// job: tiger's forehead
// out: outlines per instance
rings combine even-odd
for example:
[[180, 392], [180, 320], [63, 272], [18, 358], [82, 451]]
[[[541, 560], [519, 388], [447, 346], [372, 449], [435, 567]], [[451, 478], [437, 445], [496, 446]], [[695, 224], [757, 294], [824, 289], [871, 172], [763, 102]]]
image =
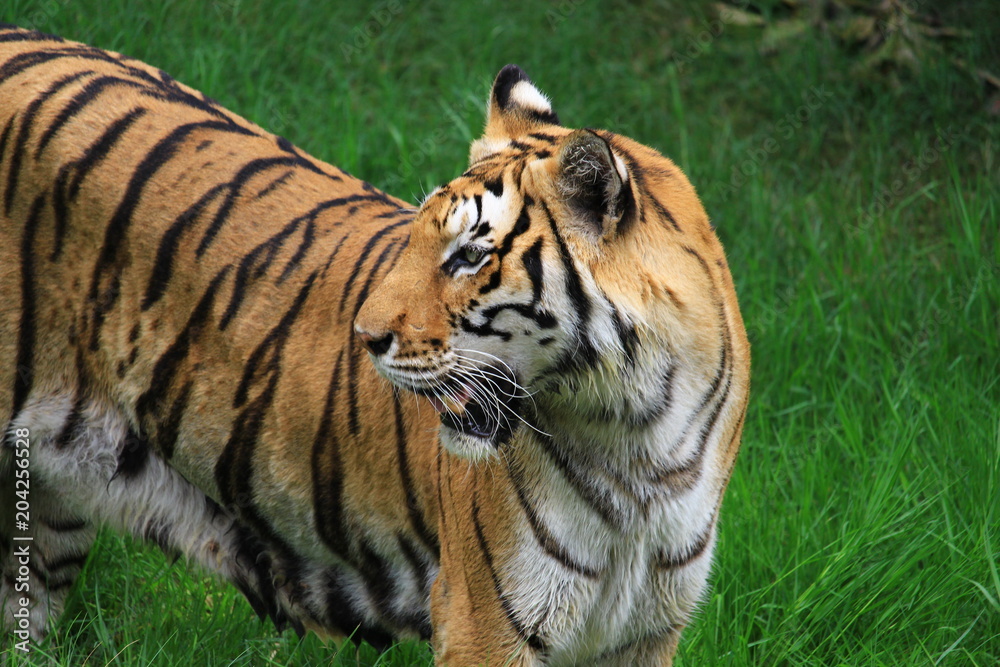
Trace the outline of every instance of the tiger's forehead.
[[[484, 223], [496, 225], [505, 219], [505, 211], [519, 197], [520, 177], [526, 161], [522, 159], [487, 171], [482, 169], [477, 173], [466, 173], [431, 193], [425, 201], [422, 208], [436, 219], [439, 231], [453, 237]], [[485, 232], [485, 227], [481, 227], [479, 236]]]
[[455, 187], [458, 183], [449, 184], [448, 198], [442, 201], [442, 206], [438, 214], [438, 228], [444, 235], [452, 238], [471, 232], [475, 237], [484, 236], [501, 225], [508, 216], [505, 213], [516, 196], [517, 187], [513, 183], [505, 182], [499, 176], [497, 180], [464, 184], [467, 187]]

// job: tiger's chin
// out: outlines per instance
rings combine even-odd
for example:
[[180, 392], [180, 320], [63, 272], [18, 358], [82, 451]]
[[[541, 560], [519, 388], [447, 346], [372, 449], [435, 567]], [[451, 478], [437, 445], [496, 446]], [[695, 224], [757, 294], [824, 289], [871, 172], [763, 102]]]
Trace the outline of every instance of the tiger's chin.
[[446, 424], [443, 418], [440, 434], [440, 440], [442, 445], [447, 451], [456, 456], [474, 463], [490, 460], [496, 457], [499, 448], [490, 437], [483, 437], [469, 434]]

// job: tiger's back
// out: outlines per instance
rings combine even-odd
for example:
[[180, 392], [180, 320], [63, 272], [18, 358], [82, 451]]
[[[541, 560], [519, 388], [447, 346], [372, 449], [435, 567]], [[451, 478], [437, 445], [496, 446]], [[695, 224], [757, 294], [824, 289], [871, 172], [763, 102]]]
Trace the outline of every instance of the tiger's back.
[[[430, 477], [426, 472], [434, 428], [407, 413], [368, 364], [349, 329], [358, 306], [405, 245], [412, 212], [403, 203], [291, 146], [142, 62], [36, 33], [0, 31], [0, 289], [0, 424], [5, 432], [26, 427], [38, 456], [31, 463], [36, 484], [58, 480], [65, 493], [34, 494], [35, 591], [64, 592], [83, 563], [96, 519], [183, 552], [240, 584], [260, 611], [322, 629], [351, 631], [359, 623], [428, 635], [424, 600], [435, 570], [436, 540]], [[322, 580], [321, 595], [271, 589], [271, 576], [288, 569], [297, 581]], [[397, 480], [375, 488], [357, 472], [380, 469]], [[238, 555], [266, 563], [248, 574], [232, 563]], [[85, 491], [108, 485], [117, 506]], [[340, 562], [360, 564], [342, 576], [332, 567]], [[239, 539], [219, 537], [237, 519]], [[344, 602], [350, 596], [367, 600], [362, 606]], [[381, 629], [371, 639], [389, 641]]]

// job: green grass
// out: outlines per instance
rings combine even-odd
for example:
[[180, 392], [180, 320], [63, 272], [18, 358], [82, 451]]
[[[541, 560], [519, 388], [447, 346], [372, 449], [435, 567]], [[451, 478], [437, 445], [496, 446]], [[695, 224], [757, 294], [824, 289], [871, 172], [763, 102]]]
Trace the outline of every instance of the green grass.
[[[996, 665], [1000, 657], [1000, 260], [998, 117], [987, 112], [991, 94], [945, 59], [928, 62], [918, 74], [858, 76], [851, 68], [858, 58], [823, 31], [812, 31], [773, 53], [761, 53], [759, 29], [726, 25], [720, 35], [700, 41], [702, 10], [682, 3], [573, 1], [521, 7], [502, 3], [385, 2], [333, 11], [319, 3], [236, 0], [131, 4], [125, 0], [7, 1], [3, 18], [117, 50], [150, 62], [329, 162], [409, 200], [462, 172], [469, 142], [480, 131], [488, 83], [503, 64], [516, 61], [549, 94], [566, 125], [606, 127], [650, 144], [678, 161], [696, 185], [726, 247], [753, 345], [753, 391], [741, 455], [725, 503], [712, 592], [682, 640], [677, 665]], [[17, 665], [329, 664], [337, 649], [259, 623], [237, 593], [126, 539], [103, 535], [54, 637]], [[998, 73], [1000, 17], [990, 1], [946, 3], [945, 23], [971, 29], [975, 35], [946, 45], [947, 52]], [[338, 655], [335, 664], [400, 666], [431, 663], [427, 646], [408, 643], [379, 658], [367, 647]], [[372, 12], [389, 19], [368, 44], [359, 35]], [[786, 11], [778, 1], [759, 3], [768, 17]]]

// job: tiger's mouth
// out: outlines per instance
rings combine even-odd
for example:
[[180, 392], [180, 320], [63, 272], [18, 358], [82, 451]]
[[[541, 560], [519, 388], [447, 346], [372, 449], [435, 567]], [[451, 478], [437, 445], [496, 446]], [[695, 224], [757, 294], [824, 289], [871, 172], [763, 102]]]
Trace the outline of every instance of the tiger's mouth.
[[426, 397], [439, 415], [442, 426], [465, 436], [488, 443], [492, 448], [499, 448], [510, 440], [520, 419], [521, 395], [516, 381], [505, 372], [492, 368], [474, 376], [463, 374], [463, 377], [451, 379], [433, 388], [423, 388], [417, 391]]

